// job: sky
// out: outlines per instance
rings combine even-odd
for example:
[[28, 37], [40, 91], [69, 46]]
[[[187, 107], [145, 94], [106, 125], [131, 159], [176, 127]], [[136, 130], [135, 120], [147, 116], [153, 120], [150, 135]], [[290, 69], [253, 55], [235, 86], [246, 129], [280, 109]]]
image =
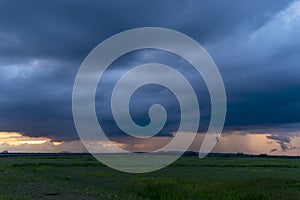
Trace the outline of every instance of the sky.
[[[110, 36], [129, 29], [143, 27], [163, 27], [182, 32], [200, 43], [208, 52], [216, 64], [223, 78], [227, 97], [227, 113], [224, 131], [213, 151], [218, 152], [237, 152], [300, 155], [300, 36], [300, 1], [278, 0], [257, 0], [241, 2], [237, 0], [219, 1], [215, 0], [207, 1], [189, 0], [146, 1], [142, 0], [122, 1], [74, 1], [0, 0], [0, 150], [7, 150], [13, 152], [58, 152], [62, 151], [81, 152], [86, 151], [80, 142], [73, 120], [72, 109], [72, 91], [76, 75], [82, 62], [92, 49]], [[199, 141], [195, 141], [189, 149], [198, 150], [200, 141], [209, 123], [211, 106], [207, 89], [201, 77], [196, 76], [189, 63], [175, 55], [160, 50], [146, 49], [128, 53], [118, 58], [109, 68], [100, 81], [96, 96], [96, 109], [99, 122], [110, 139], [125, 149], [144, 150], [152, 150], [168, 142], [178, 127], [180, 112], [178, 103], [170, 91], [157, 85], [150, 85], [142, 87], [133, 95], [130, 107], [134, 121], [141, 125], [149, 124], [148, 108], [158, 102], [166, 107], [168, 118], [165, 126], [159, 134], [148, 140], [135, 139], [127, 136], [115, 125], [109, 105], [112, 89], [119, 77], [134, 66], [151, 62], [163, 63], [173, 67], [188, 78], [196, 91], [201, 111], [201, 121], [199, 125]], [[102, 142], [93, 144], [105, 149], [111, 146]]]

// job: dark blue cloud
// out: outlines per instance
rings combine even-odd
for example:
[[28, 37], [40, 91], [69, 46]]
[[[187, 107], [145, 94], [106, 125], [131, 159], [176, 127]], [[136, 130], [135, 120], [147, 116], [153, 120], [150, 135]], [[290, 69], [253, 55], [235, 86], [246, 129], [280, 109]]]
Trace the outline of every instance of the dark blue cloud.
[[[31, 136], [48, 136], [58, 140], [76, 139], [77, 135], [73, 123], [71, 108], [71, 95], [76, 73], [82, 61], [95, 46], [113, 34], [132, 28], [148, 26], [166, 27], [180, 31], [192, 37], [204, 46], [217, 64], [224, 79], [228, 100], [227, 126], [300, 122], [300, 71], [299, 64], [300, 40], [298, 36], [300, 31], [299, 12], [292, 8], [300, 6], [292, 1], [275, 1], [269, 0], [240, 2], [236, 0], [222, 1], [118, 1], [111, 2], [103, 1], [50, 1], [42, 3], [36, 0], [30, 1], [0, 1], [0, 131], [19, 131]], [[138, 52], [135, 57], [124, 59], [104, 77], [105, 86], [97, 92], [97, 106], [101, 107], [101, 99], [109, 98], [109, 89], [114, 80], [130, 66], [152, 60], [161, 61], [175, 67], [183, 63], [181, 59], [153, 51]], [[208, 124], [210, 113], [210, 106], [205, 85], [197, 87], [201, 110], [203, 127]], [[147, 107], [156, 100], [165, 103], [176, 103], [171, 94], [157, 99], [149, 96], [143, 111], [139, 113], [133, 109], [133, 114], [140, 114], [136, 119], [139, 124], [147, 123]], [[107, 124], [107, 130], [118, 134], [119, 129], [115, 127], [107, 106], [102, 105], [105, 118], [101, 123]], [[177, 129], [178, 109], [171, 106], [170, 117], [166, 132]], [[145, 88], [135, 95], [136, 108], [143, 108], [141, 96], [152, 89]], [[193, 82], [201, 80], [199, 78], [193, 79], [193, 71], [181, 70]], [[151, 59], [145, 59], [146, 53]], [[163, 88], [156, 88], [157, 92]]]

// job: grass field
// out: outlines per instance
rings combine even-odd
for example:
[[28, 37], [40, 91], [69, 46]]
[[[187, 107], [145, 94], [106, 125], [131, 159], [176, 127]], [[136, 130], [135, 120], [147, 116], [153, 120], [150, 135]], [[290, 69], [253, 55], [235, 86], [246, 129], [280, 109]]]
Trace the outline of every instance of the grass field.
[[211, 158], [199, 159], [195, 157], [183, 157], [173, 164], [166, 168], [152, 173], [140, 174], [131, 174], [119, 172], [111, 169], [101, 164], [92, 157], [88, 156], [67, 156], [63, 157], [51, 156], [46, 156], [42, 157], [0, 157], [0, 199], [120, 199], [229, 199], [247, 199], [251, 200], [260, 199], [300, 199], [300, 159], [260, 158]]

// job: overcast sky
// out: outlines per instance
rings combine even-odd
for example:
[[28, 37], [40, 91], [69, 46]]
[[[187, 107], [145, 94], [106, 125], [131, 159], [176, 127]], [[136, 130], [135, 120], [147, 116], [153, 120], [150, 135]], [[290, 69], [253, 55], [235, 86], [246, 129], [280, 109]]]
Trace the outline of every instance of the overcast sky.
[[[0, 132], [18, 132], [31, 137], [46, 137], [56, 141], [70, 141], [78, 139], [72, 116], [72, 89], [76, 74], [83, 60], [94, 47], [107, 38], [122, 31], [140, 27], [162, 27], [177, 30], [191, 37], [203, 45], [217, 65], [223, 78], [227, 94], [228, 106], [225, 127], [226, 132], [242, 131], [244, 133], [270, 133], [269, 138], [280, 144], [282, 150], [295, 147], [288, 146], [292, 138], [299, 134], [300, 120], [300, 1], [276, 0], [254, 0], [241, 2], [237, 0], [219, 1], [215, 0], [205, 1], [192, 0], [174, 1], [74, 1], [0, 0]], [[205, 130], [210, 116], [209, 96], [201, 77], [194, 77], [194, 72], [186, 61], [166, 52], [149, 49], [130, 53], [121, 57], [113, 63], [110, 69], [100, 82], [103, 86], [98, 88], [96, 98], [96, 105], [99, 121], [113, 138], [124, 135], [117, 127], [112, 118], [109, 101], [112, 88], [120, 76], [133, 66], [150, 62], [164, 63], [172, 66], [191, 80], [200, 103], [201, 115], [200, 132]], [[178, 128], [179, 112], [178, 103], [172, 94], [164, 88], [155, 85], [142, 88], [133, 96], [131, 106], [133, 118], [141, 125], [149, 124], [148, 107], [155, 103], [165, 104], [169, 117], [166, 126], [160, 134], [169, 135]]]

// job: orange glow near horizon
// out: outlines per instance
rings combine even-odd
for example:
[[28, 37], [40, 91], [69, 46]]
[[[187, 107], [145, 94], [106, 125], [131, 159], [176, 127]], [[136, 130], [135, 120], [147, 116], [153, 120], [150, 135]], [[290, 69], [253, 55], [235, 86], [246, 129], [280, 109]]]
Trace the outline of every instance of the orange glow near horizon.
[[30, 137], [18, 132], [8, 132], [0, 131], [0, 152], [4, 151], [13, 152], [43, 153], [56, 152], [66, 151], [71, 152], [86, 152], [85, 148], [84, 147], [80, 141], [70, 141], [66, 142], [62, 141], [53, 141], [51, 138], [47, 137]]
[[62, 144], [64, 142], [53, 142], [52, 141], [53, 145], [57, 146]]
[[[290, 142], [285, 142], [286, 150], [283, 149], [278, 141], [270, 138], [271, 134], [269, 133], [252, 133], [238, 132], [239, 131], [228, 134], [222, 134], [212, 152], [228, 153], [245, 152], [243, 153], [256, 154], [265, 153], [273, 155], [300, 155], [300, 134], [295, 134], [290, 140]], [[63, 151], [76, 152], [86, 152], [86, 149], [83, 145], [80, 140], [72, 141], [54, 141], [50, 138], [46, 137], [30, 137], [18, 132], [0, 132], [0, 152], [6, 150], [10, 152], [59, 152]], [[115, 142], [109, 143], [101, 141], [91, 141], [86, 144], [97, 152], [110, 152], [114, 146], [130, 151], [152, 151], [157, 150], [160, 144], [164, 144], [173, 138], [169, 137], [153, 137], [145, 141], [140, 141], [138, 142], [131, 139], [124, 140], [124, 143]], [[189, 150], [198, 151], [202, 143], [205, 134], [197, 134], [193, 144], [190, 146]], [[178, 146], [180, 146], [179, 142]]]
[[51, 140], [50, 138], [42, 137], [34, 137], [24, 136], [23, 134], [16, 132], [0, 132], [0, 144], [4, 144], [14, 146], [19, 146], [23, 144], [29, 144], [33, 145], [38, 144], [42, 144], [48, 142], [52, 141]]

